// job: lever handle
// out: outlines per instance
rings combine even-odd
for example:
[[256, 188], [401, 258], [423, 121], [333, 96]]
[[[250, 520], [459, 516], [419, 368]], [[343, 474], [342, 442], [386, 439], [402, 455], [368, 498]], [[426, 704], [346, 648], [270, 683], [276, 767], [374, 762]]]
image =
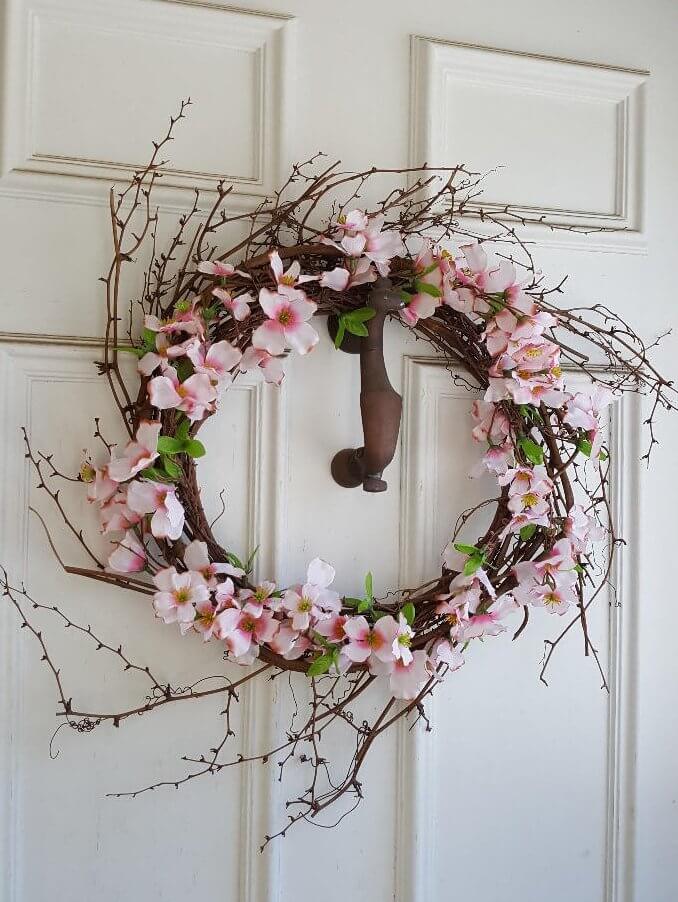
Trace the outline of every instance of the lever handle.
[[331, 463], [332, 476], [338, 484], [344, 487], [355, 487], [362, 483], [364, 491], [379, 492], [386, 490], [387, 484], [382, 477], [383, 471], [393, 459], [398, 439], [402, 409], [402, 399], [390, 383], [383, 356], [383, 333], [386, 316], [403, 306], [399, 292], [393, 289], [390, 280], [380, 277], [369, 295], [369, 304], [376, 312], [375, 316], [367, 322], [367, 336], [361, 338], [359, 347], [361, 376], [360, 402], [364, 441], [363, 447], [358, 449], [344, 449], [336, 454]]

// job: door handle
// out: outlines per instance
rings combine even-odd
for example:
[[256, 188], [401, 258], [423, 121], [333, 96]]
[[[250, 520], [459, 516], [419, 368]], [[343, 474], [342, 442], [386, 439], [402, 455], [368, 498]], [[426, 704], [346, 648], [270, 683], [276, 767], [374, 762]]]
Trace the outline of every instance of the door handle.
[[[393, 288], [389, 279], [379, 278], [370, 293], [368, 304], [377, 312], [366, 324], [368, 334], [364, 337], [350, 336], [351, 342], [345, 341], [347, 352], [359, 353], [361, 378], [360, 404], [364, 441], [362, 448], [341, 450], [332, 459], [331, 472], [335, 481], [343, 487], [356, 487], [362, 483], [363, 491], [380, 492], [387, 490], [387, 483], [382, 477], [383, 471], [393, 459], [399, 434], [403, 400], [390, 383], [384, 359], [383, 346], [383, 335], [386, 316], [404, 307], [399, 291]], [[331, 333], [336, 331], [336, 320], [329, 323]]]

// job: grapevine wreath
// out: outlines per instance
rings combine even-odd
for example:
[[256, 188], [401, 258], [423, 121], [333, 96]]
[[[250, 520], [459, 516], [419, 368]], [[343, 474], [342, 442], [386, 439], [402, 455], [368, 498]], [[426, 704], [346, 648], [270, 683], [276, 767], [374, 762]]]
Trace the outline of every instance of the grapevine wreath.
[[[158, 249], [158, 214], [150, 198], [165, 166], [161, 156], [189, 102], [185, 102], [147, 164], [120, 193], [109, 193], [114, 256], [104, 279], [107, 321], [101, 373], [107, 381], [129, 439], [123, 447], [110, 444], [96, 425], [105, 456], [86, 459], [79, 474], [111, 545], [109, 559], [101, 561], [65, 508], [54, 480], [69, 478], [56, 469], [52, 456], [34, 450], [26, 433], [27, 456], [72, 533], [93, 561], [91, 569], [66, 566], [66, 570], [149, 596], [158, 619], [194, 638], [221, 644], [225, 659], [245, 666], [239, 679], [177, 688], [71, 619], [56, 606], [39, 604], [5, 578], [4, 591], [36, 637], [56, 680], [62, 719], [83, 732], [172, 704], [221, 693], [226, 701], [226, 734], [211, 752], [188, 758], [188, 774], [122, 795], [185, 782], [245, 760], [227, 756], [231, 706], [244, 682], [289, 671], [305, 674], [310, 686], [310, 714], [274, 746], [247, 760], [298, 757], [314, 773], [304, 793], [288, 802], [290, 813], [278, 836], [300, 819], [314, 818], [344, 797], [356, 802], [361, 798], [360, 769], [375, 739], [405, 716], [425, 716], [424, 699], [474, 652], [478, 640], [504, 632], [513, 613], [517, 638], [535, 607], [563, 618], [561, 636], [578, 621], [587, 653], [599, 660], [588, 636], [586, 611], [608, 579], [616, 544], [608, 497], [609, 453], [601, 426], [605, 409], [625, 391], [650, 395], [650, 449], [656, 441], [651, 425], [657, 408], [675, 409], [674, 389], [649, 362], [645, 342], [607, 306], [567, 309], [556, 303], [563, 285], [547, 286], [518, 230], [528, 221], [510, 209], [477, 212], [481, 177], [465, 168], [343, 171], [318, 156], [295, 166], [282, 188], [252, 211], [229, 212], [230, 187], [222, 181], [202, 214], [197, 192], [168, 246]], [[336, 346], [367, 336], [376, 300], [396, 297], [388, 315], [429, 345], [477, 391], [470, 406], [479, 473], [491, 473], [497, 484], [494, 514], [484, 535], [472, 535], [475, 509], [462, 513], [436, 572], [426, 584], [376, 596], [368, 573], [363, 598], [343, 596], [332, 565], [316, 557], [295, 586], [254, 580], [251, 551], [220, 547], [202, 508], [197, 462], [207, 451], [200, 438], [202, 425], [229, 399], [228, 388], [242, 373], [253, 370], [277, 386], [284, 378], [286, 354], [310, 354], [318, 340], [318, 317], [333, 316]], [[108, 712], [83, 709], [67, 695], [43, 633], [27, 619], [31, 605], [54, 614], [150, 681], [148, 694], [131, 709]], [[341, 774], [323, 781], [329, 762], [319, 747], [329, 724], [338, 722], [354, 736], [353, 756]], [[131, 302], [128, 335], [121, 335], [121, 271], [142, 262], [147, 245], [151, 249], [141, 297]], [[374, 684], [387, 687], [388, 700], [369, 721], [353, 715], [353, 703]], [[388, 182], [384, 200], [365, 211], [359, 199], [380, 180]], [[589, 387], [569, 392], [563, 368], [587, 375]], [[124, 378], [121, 355], [137, 355], [138, 383]], [[242, 236], [229, 247], [220, 247], [220, 234], [244, 226]], [[470, 212], [479, 217], [478, 235], [464, 226]], [[542, 676], [557, 641], [548, 641]]]

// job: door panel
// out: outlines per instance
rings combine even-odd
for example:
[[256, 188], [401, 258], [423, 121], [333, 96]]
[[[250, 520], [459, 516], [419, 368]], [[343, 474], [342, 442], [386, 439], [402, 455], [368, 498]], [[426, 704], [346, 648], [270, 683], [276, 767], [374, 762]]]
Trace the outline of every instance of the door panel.
[[[23, 454], [20, 426], [67, 471], [77, 470], [97, 414], [114, 438], [115, 414], [93, 365], [104, 320], [97, 280], [109, 259], [108, 184], [143, 159], [182, 95], [195, 100], [159, 194], [163, 235], [217, 172], [235, 182], [230, 209], [249, 209], [279, 182], [291, 163], [322, 149], [348, 168], [466, 162], [474, 168], [504, 167], [486, 179], [489, 202], [513, 202], [547, 222], [524, 231], [550, 279], [569, 273], [567, 303], [607, 302], [651, 338], [673, 324], [676, 104], [675, 7], [663, 0], [563, 4], [548, 0], [398, 4], [345, 0], [340, 10], [309, 0], [252, 0], [243, 11], [209, 0], [8, 0], [4, 5], [0, 245], [3, 279], [0, 366], [2, 504], [0, 558], [40, 602], [63, 601], [65, 611], [174, 683], [225, 672], [219, 649], [162, 629], [144, 600], [63, 574], [28, 503], [43, 511], [59, 551], [70, 564], [83, 557], [36, 489]], [[615, 575], [616, 592], [598, 601], [590, 625], [611, 690], [608, 696], [575, 631], [553, 659], [546, 687], [538, 681], [545, 640], [556, 633], [555, 617], [534, 616], [517, 644], [507, 635], [483, 643], [437, 692], [430, 707], [431, 734], [422, 723], [384, 738], [365, 770], [365, 802], [331, 831], [302, 824], [259, 855], [260, 840], [285, 824], [284, 800], [307, 778], [302, 762], [291, 762], [281, 786], [275, 761], [123, 801], [104, 795], [185, 774], [181, 756], [203, 752], [220, 737], [223, 705], [204, 700], [82, 735], [55, 729], [53, 688], [35, 645], [5, 605], [2, 614], [2, 902], [85, 899], [287, 901], [355, 899], [421, 902], [465, 896], [479, 902], [580, 899], [584, 902], [668, 902], [678, 896], [675, 671], [670, 573], [677, 499], [672, 450], [678, 427], [665, 419], [651, 470], [639, 467], [643, 407], [632, 398], [616, 406], [609, 427], [616, 460], [613, 478], [615, 513], [628, 544]], [[361, 444], [358, 360], [334, 349], [320, 322], [321, 342], [310, 357], [289, 359], [283, 389], [240, 379], [205, 434], [210, 453], [199, 469], [208, 516], [219, 516], [218, 534], [243, 556], [259, 544], [258, 575], [292, 582], [316, 554], [336, 565], [340, 590], [356, 594], [365, 571], [373, 570], [377, 593], [432, 576], [457, 515], [493, 489], [467, 476], [475, 455], [469, 436], [470, 395], [433, 359], [429, 348], [392, 323], [385, 334], [388, 371], [405, 401], [401, 441], [382, 496], [341, 489], [332, 482], [328, 464], [336, 450]], [[73, 691], [92, 705], [143, 698], [149, 683], [45, 612], [37, 612]], [[261, 750], [305, 703], [306, 680], [262, 682], [242, 695], [232, 755]], [[92, 518], [78, 490], [63, 497], [81, 517]], [[656, 354], [670, 374], [676, 346], [672, 338]], [[578, 225], [593, 234], [551, 231], [547, 223]], [[336, 759], [351, 755], [348, 737], [336, 736]]]

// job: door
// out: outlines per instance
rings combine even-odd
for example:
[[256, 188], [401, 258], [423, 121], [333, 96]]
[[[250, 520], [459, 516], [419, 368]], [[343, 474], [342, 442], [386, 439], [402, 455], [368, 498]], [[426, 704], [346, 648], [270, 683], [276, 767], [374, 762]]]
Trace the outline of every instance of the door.
[[[678, 74], [674, 44], [678, 12], [670, 2], [503, 2], [321, 3], [302, 0], [247, 2], [239, 9], [207, 0], [5, 0], [0, 208], [3, 285], [1, 345], [2, 562], [37, 602], [53, 605], [178, 686], [224, 672], [219, 649], [182, 638], [156, 621], [143, 598], [63, 573], [29, 504], [42, 513], [64, 561], [81, 564], [78, 548], [45, 501], [24, 458], [20, 426], [63, 472], [77, 471], [85, 448], [94, 448], [93, 420], [114, 424], [110, 400], [93, 364], [100, 350], [105, 311], [97, 280], [109, 262], [108, 185], [142, 161], [182, 96], [195, 101], [171, 148], [172, 162], [160, 192], [161, 240], [171, 222], [221, 175], [234, 185], [230, 209], [249, 209], [278, 185], [292, 163], [322, 149], [349, 169], [463, 162], [488, 171], [486, 202], [513, 205], [545, 221], [526, 232], [544, 269], [554, 280], [568, 272], [567, 303], [606, 302], [651, 338], [674, 325], [672, 215], [678, 200], [673, 172]], [[291, 760], [280, 784], [277, 759], [174, 787], [191, 757], [209, 750], [223, 730], [223, 698], [182, 705], [83, 734], [56, 728], [54, 686], [35, 638], [18, 629], [17, 611], [3, 605], [1, 899], [11, 902], [131, 899], [255, 902], [328, 900], [527, 902], [668, 902], [678, 896], [678, 790], [671, 566], [677, 493], [672, 469], [678, 425], [664, 417], [650, 469], [641, 466], [643, 405], [629, 397], [610, 417], [615, 515], [627, 543], [615, 576], [616, 592], [600, 600], [590, 623], [610, 692], [575, 634], [558, 649], [543, 685], [539, 679], [545, 643], [556, 631], [549, 616], [535, 617], [517, 643], [508, 634], [488, 642], [437, 691], [424, 719], [385, 736], [364, 770], [364, 802], [330, 831], [303, 822], [258, 853], [264, 837], [285, 826], [285, 801], [306, 778], [303, 761]], [[357, 359], [335, 350], [321, 323], [321, 342], [309, 357], [290, 359], [282, 388], [240, 379], [205, 435], [211, 452], [200, 472], [208, 517], [220, 514], [219, 534], [245, 553], [259, 544], [258, 574], [290, 584], [317, 554], [335, 565], [342, 592], [359, 593], [363, 574], [372, 570], [377, 594], [432, 576], [456, 516], [488, 490], [466, 476], [476, 456], [468, 433], [471, 394], [452, 380], [428, 347], [392, 323], [386, 332], [386, 365], [405, 403], [401, 441], [383, 495], [339, 488], [328, 466], [336, 450], [361, 444]], [[130, 707], [149, 694], [146, 677], [45, 609], [31, 611], [62, 667], [67, 690], [96, 710], [113, 702]], [[234, 717], [233, 755], [249, 756], [286, 730], [304, 700], [305, 681], [282, 678], [245, 690]], [[160, 781], [170, 784], [131, 800], [106, 796]], [[77, 487], [63, 498], [79, 518], [92, 518]], [[655, 352], [670, 375], [677, 345], [670, 337]], [[351, 754], [348, 738], [337, 740], [336, 756]], [[551, 222], [579, 227], [579, 232], [552, 232]]]

